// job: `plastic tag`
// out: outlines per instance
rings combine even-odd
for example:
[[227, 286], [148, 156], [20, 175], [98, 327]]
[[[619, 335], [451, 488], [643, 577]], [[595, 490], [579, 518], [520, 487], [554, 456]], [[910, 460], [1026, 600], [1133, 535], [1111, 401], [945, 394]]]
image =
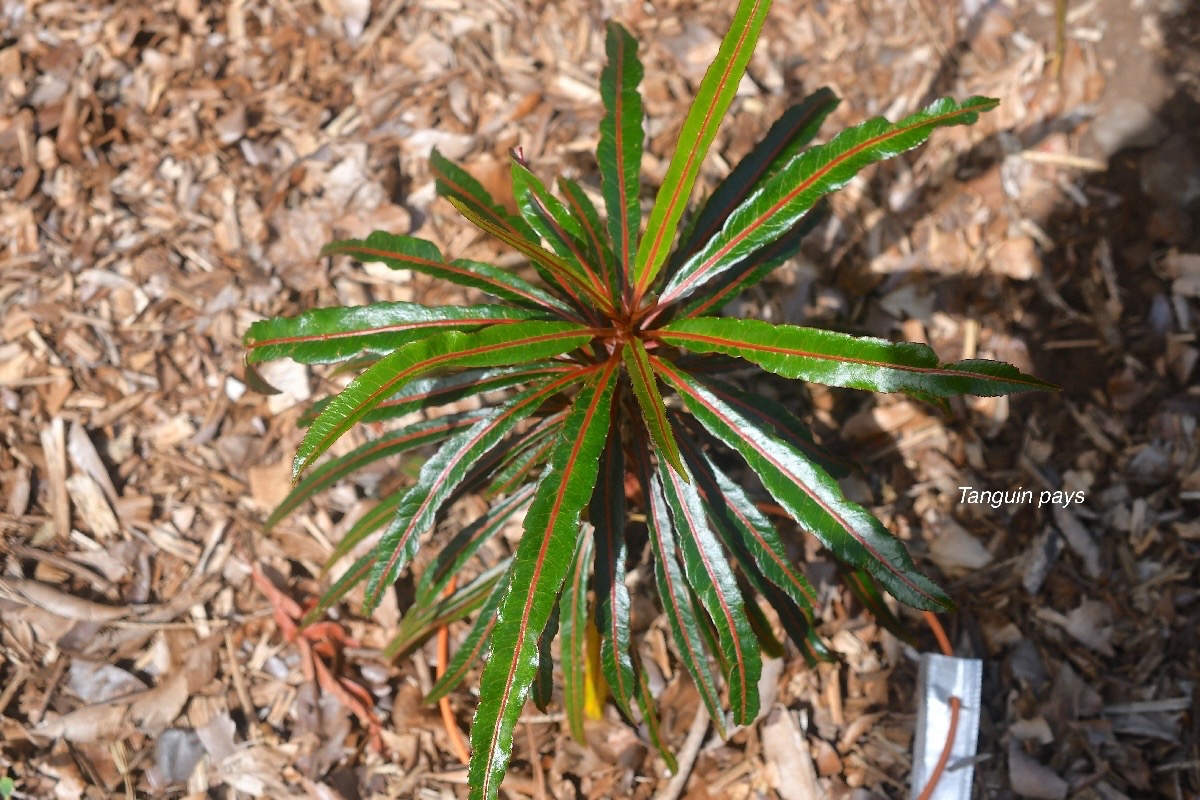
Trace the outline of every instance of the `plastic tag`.
[[983, 661], [926, 653], [919, 656], [919, 693], [913, 766], [911, 797], [915, 800], [921, 795], [942, 754], [949, 730], [951, 717], [950, 697], [958, 697], [961, 702], [955, 738], [949, 760], [929, 800], [970, 800], [980, 720]]

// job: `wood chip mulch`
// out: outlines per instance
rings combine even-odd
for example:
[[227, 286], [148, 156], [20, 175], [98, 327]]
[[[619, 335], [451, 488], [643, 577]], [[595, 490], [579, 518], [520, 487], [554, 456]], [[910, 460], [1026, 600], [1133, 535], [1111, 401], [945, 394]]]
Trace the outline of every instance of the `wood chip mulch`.
[[[380, 229], [432, 239], [446, 252], [523, 268], [436, 200], [426, 158], [434, 146], [503, 194], [508, 150], [518, 145], [539, 175], [567, 174], [594, 188], [604, 17], [621, 19], [644, 45], [648, 182], [660, 180], [688, 103], [725, 28], [732, 4], [706, 0], [561, 4], [519, 0], [366, 0], [92, 3], [0, 2], [0, 781], [12, 778], [16, 798], [196, 797], [439, 798], [466, 796], [465, 776], [437, 710], [420, 702], [432, 679], [435, 643], [394, 665], [379, 657], [403, 612], [404, 587], [370, 620], [341, 609], [318, 639], [292, 627], [295, 611], [320, 591], [320, 564], [380, 488], [408, 481], [412, 464], [387, 464], [323, 496], [264, 536], [261, 521], [287, 491], [299, 413], [346, 378], [284, 362], [267, 368], [279, 395], [247, 391], [239, 337], [252, 320], [313, 307], [390, 300], [461, 302], [470, 298], [420, 277], [317, 256], [323, 243]], [[897, 118], [944, 94], [999, 96], [1003, 104], [974, 127], [939, 131], [928, 146], [862, 175], [834, 198], [834, 215], [790, 265], [727, 312], [929, 342], [943, 358], [998, 357], [1063, 386], [1061, 394], [956, 401], [949, 414], [901, 398], [812, 389], [812, 424], [865, 468], [847, 489], [878, 512], [961, 605], [946, 621], [957, 654], [986, 660], [976, 798], [1200, 798], [1200, 344], [1200, 14], [1179, 0], [1070, 2], [1060, 49], [1052, 3], [909, 0], [778, 1], [701, 181], [710, 188], [788, 104], [824, 84], [844, 98], [825, 135], [878, 113]], [[838, 584], [830, 560], [797, 532], [795, 547], [824, 596], [824, 634], [841, 661], [811, 670], [795, 655], [768, 663], [763, 720], [723, 741], [699, 730], [695, 762], [676, 790], [662, 762], [612, 712], [589, 726], [587, 747], [572, 741], [558, 713], [528, 713], [518, 732], [506, 797], [866, 798], [907, 796], [915, 711], [916, 652], [879, 628]], [[635, 597], [646, 662], [656, 665], [668, 738], [683, 748], [698, 705], [648, 597]], [[475, 702], [469, 685], [452, 698], [458, 725], [466, 731]], [[962, 487], [1034, 498], [970, 504]], [[759, 388], [800, 404], [795, 387], [757, 377]], [[900, 611], [927, 651], [935, 647], [919, 616]], [[466, 497], [436, 536], [481, 508]], [[376, 432], [348, 436], [342, 451]]]

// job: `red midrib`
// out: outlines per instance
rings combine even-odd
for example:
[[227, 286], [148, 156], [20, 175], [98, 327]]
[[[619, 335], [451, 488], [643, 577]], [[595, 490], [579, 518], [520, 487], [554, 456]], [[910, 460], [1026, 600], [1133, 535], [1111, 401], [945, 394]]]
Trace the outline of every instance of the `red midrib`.
[[338, 251], [347, 255], [364, 254], [388, 259], [400, 262], [407, 262], [433, 268], [441, 269], [454, 274], [467, 276], [475, 280], [500, 288], [536, 303], [542, 303], [540, 299], [535, 296], [487, 276], [446, 263], [374, 248], [354, 247]]
[[459, 327], [469, 325], [478, 325], [482, 326], [531, 321], [527, 319], [516, 319], [515, 318], [464, 318], [405, 323], [360, 330], [304, 335], [261, 340], [253, 345], [256, 349], [270, 346], [300, 342], [317, 342], [362, 336], [369, 336], [398, 331], [439, 327]]

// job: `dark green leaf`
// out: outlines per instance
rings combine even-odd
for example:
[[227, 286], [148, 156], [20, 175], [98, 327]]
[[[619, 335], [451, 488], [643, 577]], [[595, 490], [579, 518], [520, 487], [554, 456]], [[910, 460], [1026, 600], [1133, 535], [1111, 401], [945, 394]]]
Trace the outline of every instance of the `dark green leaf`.
[[769, 621], [759, 605], [749, 590], [743, 589], [742, 594], [746, 598], [745, 607], [746, 615], [759, 647], [762, 653], [769, 658], [782, 658], [784, 654], [784, 649], [782, 644], [776, 637]]
[[973, 360], [941, 364], [931, 347], [916, 343], [894, 343], [871, 337], [858, 337], [821, 329], [771, 324], [757, 320], [707, 317], [676, 321], [653, 333], [657, 339], [701, 354], [715, 352], [740, 357], [779, 375], [830, 385], [884, 392], [916, 390], [940, 397], [973, 394], [986, 396], [1056, 388], [1003, 362]]
[[633, 338], [622, 348], [622, 356], [648, 431], [661, 456], [679, 473], [684, 473], [677, 444], [666, 416], [666, 408], [657, 386], [657, 382], [649, 362], [645, 347], [640, 338]]
[[509, 585], [509, 575], [497, 581], [491, 593], [481, 607], [478, 616], [464, 639], [460, 644], [442, 676], [438, 679], [425, 699], [426, 703], [433, 703], [445, 696], [464, 680], [471, 667], [481, 658], [490, 642], [490, 636], [496, 622], [496, 614], [503, 596]]
[[542, 360], [576, 349], [591, 338], [589, 330], [566, 322], [528, 322], [487, 328], [475, 333], [445, 332], [410, 344], [387, 356], [359, 376], [324, 409], [308, 430], [299, 448], [293, 464], [293, 476], [296, 477], [332, 444], [378, 404], [423, 373], [449, 368], [501, 366]]
[[903, 544], [895, 537], [865, 508], [847, 499], [836, 482], [803, 454], [722, 402], [700, 384], [660, 360], [652, 358], [655, 368], [680, 395], [688, 409], [711, 434], [741, 454], [760, 477], [765, 487], [799, 524], [814, 535], [839, 559], [866, 569], [900, 600], [919, 608], [937, 610], [952, 608], [954, 604], [936, 584], [918, 572]]
[[863, 570], [839, 565], [845, 583], [855, 597], [880, 625], [901, 640], [915, 647], [917, 643], [915, 636], [893, 612], [888, 606], [870, 574]]
[[511, 754], [513, 731], [530, 688], [536, 666], [536, 637], [543, 630], [569, 569], [582, 514], [595, 486], [599, 460], [609, 433], [610, 406], [619, 371], [619, 361], [611, 358], [594, 380], [579, 391], [526, 519], [525, 533], [517, 546], [510, 590], [504, 597], [492, 637], [492, 651], [480, 682], [480, 701], [471, 731], [472, 755], [469, 771], [470, 796], [475, 800], [494, 800]]
[[609, 295], [614, 298], [620, 298], [623, 290], [619, 271], [616, 267], [615, 257], [600, 221], [599, 213], [588, 196], [577, 182], [560, 177], [558, 185], [570, 212], [575, 217], [584, 233], [584, 242], [588, 250], [591, 262], [601, 264], [603, 280], [609, 288]]
[[506, 559], [484, 571], [467, 585], [444, 597], [435, 597], [423, 604], [410, 606], [401, 620], [396, 636], [382, 652], [386, 660], [393, 660], [408, 654], [417, 646], [426, 640], [440, 627], [463, 617], [482, 607], [498, 588], [502, 589], [511, 564], [511, 559]]
[[641, 160], [644, 134], [642, 128], [643, 108], [638, 86], [643, 76], [643, 68], [637, 56], [638, 44], [619, 23], [608, 22], [606, 36], [607, 63], [601, 75], [601, 94], [606, 112], [601, 122], [597, 156], [600, 169], [610, 237], [614, 245], [618, 270], [615, 281], [621, 286], [636, 256], [641, 222], [641, 213], [639, 201]]
[[671, 509], [678, 543], [683, 556], [684, 573], [716, 627], [720, 650], [728, 667], [729, 699], [735, 722], [748, 726], [756, 718], [759, 708], [758, 681], [761, 674], [761, 661], [745, 610], [745, 605], [723, 551], [708, 523], [703, 503], [695, 487], [682, 479], [682, 475], [660, 463], [658, 473], [668, 505]]
[[497, 226], [531, 242], [536, 240], [536, 235], [524, 220], [504, 209], [502, 205], [494, 199], [480, 183], [463, 169], [447, 159], [435, 149], [431, 152], [430, 163], [436, 178], [436, 190], [440, 196], [456, 200], [473, 211], [473, 213]]
[[637, 298], [645, 295], [668, 255], [682, 214], [689, 199], [701, 166], [720, 124], [729, 108], [753, 51], [770, 5], [769, 0], [740, 0], [716, 57], [709, 67], [681, 129], [676, 148], [650, 214], [645, 235], [638, 250], [633, 277]]
[[569, 728], [577, 742], [584, 744], [584, 721], [587, 690], [587, 665], [588, 655], [587, 638], [588, 608], [588, 568], [592, 561], [593, 545], [592, 536], [585, 532], [579, 537], [575, 555], [560, 598], [561, 624], [561, 657], [563, 665], [563, 704]]
[[344, 535], [338, 542], [333, 551], [324, 564], [326, 572], [372, 533], [385, 525], [394, 514], [395, 510], [407, 489], [402, 489], [388, 495], [377, 503], [373, 508], [362, 516]]
[[880, 117], [844, 131], [825, 144], [808, 150], [793, 159], [743, 202], [729, 215], [721, 230], [683, 264], [662, 292], [662, 302], [670, 302], [688, 293], [728, 269], [759, 248], [788, 232], [821, 196], [842, 187], [867, 165], [889, 158], [919, 145], [938, 127], [974, 123], [979, 114], [996, 107], [998, 100], [974, 96], [959, 104], [948, 98], [937, 101], [924, 110], [893, 124]]
[[532, 687], [532, 698], [536, 707], [544, 714], [553, 700], [553, 672], [554, 662], [552, 652], [552, 643], [558, 632], [560, 612], [560, 601], [555, 601], [551, 615], [538, 639], [537, 648], [537, 668]]

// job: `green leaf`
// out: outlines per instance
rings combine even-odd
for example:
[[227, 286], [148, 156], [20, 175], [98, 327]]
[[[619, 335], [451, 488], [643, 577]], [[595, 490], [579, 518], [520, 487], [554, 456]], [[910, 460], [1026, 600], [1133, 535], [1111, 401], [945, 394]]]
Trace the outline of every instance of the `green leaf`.
[[[548, 362], [493, 369], [469, 370], [415, 380], [364, 415], [361, 421], [366, 423], [392, 420], [413, 412], [441, 406], [469, 397], [517, 385], [524, 385], [541, 378], [563, 374], [576, 368], [571, 364]], [[297, 422], [297, 426], [308, 427], [333, 398], [326, 398], [309, 408]]]
[[823, 87], [800, 102], [788, 108], [771, 127], [768, 132], [716, 188], [704, 204], [683, 244], [671, 257], [670, 264], [678, 266], [716, 234], [733, 210], [767, 179], [798, 154], [815, 136], [824, 120], [840, 102], [831, 90]]
[[478, 411], [459, 415], [453, 415], [429, 421], [423, 421], [389, 433], [359, 447], [345, 455], [323, 463], [303, 478], [280, 503], [263, 525], [264, 532], [268, 532], [280, 521], [311, 497], [327, 489], [354, 472], [375, 461], [444, 439], [455, 432], [474, 424], [479, 417]]
[[484, 571], [467, 585], [444, 597], [435, 597], [420, 605], [415, 604], [408, 609], [400, 622], [396, 636], [383, 651], [384, 657], [389, 661], [408, 654], [441, 626], [462, 618], [483, 606], [495, 592], [498, 584], [502, 585], [511, 565], [511, 559], [505, 559]]
[[371, 572], [363, 605], [363, 614], [367, 615], [377, 607], [383, 595], [416, 553], [421, 535], [433, 527], [438, 511], [474, 465], [521, 422], [535, 412], [548, 398], [597, 370], [593, 368], [584, 368], [518, 394], [502, 405], [486, 413], [472, 426], [445, 442], [436, 454], [425, 463], [416, 482], [401, 501], [394, 518], [375, 549], [376, 563]]
[[589, 284], [598, 294], [609, 296], [609, 287], [604, 284], [596, 272], [601, 266], [599, 262], [593, 262], [583, 241], [585, 235], [583, 227], [562, 202], [552, 195], [538, 178], [514, 157], [512, 161], [512, 172], [514, 195], [523, 216], [536, 231], [569, 266], [578, 281]]
[[567, 322], [527, 322], [487, 328], [474, 333], [446, 332], [410, 344], [385, 357], [361, 374], [326, 407], [309, 428], [299, 448], [293, 464], [294, 479], [342, 435], [383, 400], [423, 373], [447, 368], [502, 366], [545, 359], [576, 349], [592, 338], [589, 330]]
[[528, 480], [530, 474], [545, 462], [553, 446], [553, 442], [543, 438], [535, 444], [521, 450], [510, 460], [497, 470], [491, 484], [483, 492], [485, 498], [491, 498], [508, 493]]
[[902, 542], [891, 534], [867, 509], [847, 499], [836, 482], [802, 453], [722, 402], [695, 380], [652, 357], [656, 369], [679, 394], [688, 409], [710, 433], [743, 456], [771, 494], [789, 514], [838, 558], [855, 566], [865, 568], [901, 601], [922, 609], [937, 610], [952, 608], [954, 604], [936, 584], [918, 572]]
[[712, 64], [708, 68], [680, 132], [677, 146], [651, 212], [644, 237], [638, 250], [633, 277], [637, 298], [645, 295], [668, 255], [680, 218], [689, 199], [701, 166], [722, 120], [732, 101], [753, 51], [770, 5], [769, 0], [740, 0], [729, 29]]
[[618, 285], [622, 285], [637, 254], [641, 220], [640, 197], [640, 174], [643, 143], [643, 109], [638, 87], [644, 72], [637, 55], [638, 45], [629, 32], [618, 23], [609, 22], [606, 29], [606, 49], [608, 61], [601, 75], [601, 92], [605, 113], [601, 123], [597, 155], [607, 215], [609, 235], [615, 247], [618, 272], [615, 278]]
[[428, 603], [440, 596], [453, 577], [457, 575], [482, 546], [500, 531], [516, 513], [527, 505], [533, 493], [534, 486], [524, 486], [514, 494], [493, 506], [488, 512], [457, 532], [424, 569], [414, 592], [414, 603]]
[[643, 721], [647, 728], [647, 733], [650, 740], [663, 759], [668, 769], [673, 775], [679, 773], [679, 765], [673, 753], [667, 745], [661, 731], [657, 711], [644, 670], [639, 668], [637, 672], [637, 689], [636, 700]]
[[589, 518], [595, 530], [595, 555], [592, 587], [596, 595], [595, 624], [601, 638], [600, 658], [602, 670], [619, 709], [628, 717], [632, 717], [630, 710], [636, 692], [630, 640], [630, 596], [625, 582], [627, 553], [625, 534], [626, 527], [625, 464], [618, 420], [613, 419], [612, 430], [601, 457], [596, 487], [590, 502]]
[[656, 380], [644, 345], [640, 338], [633, 338], [627, 342], [622, 351], [622, 356], [648, 431], [661, 456], [679, 473], [685, 473], [672, 430], [667, 420], [665, 404], [658, 389]]
[[344, 240], [327, 244], [321, 251], [322, 256], [344, 254], [364, 262], [379, 262], [395, 270], [410, 270], [433, 276], [459, 285], [478, 289], [521, 306], [538, 310], [551, 310], [562, 316], [574, 314], [570, 307], [551, 295], [516, 276], [495, 266], [462, 259], [446, 263], [436, 245], [425, 240], [376, 231], [363, 240]]
[[570, 731], [578, 743], [585, 744], [584, 725], [587, 686], [586, 664], [588, 657], [587, 639], [588, 605], [588, 568], [592, 561], [593, 547], [593, 537], [585, 531], [578, 539], [575, 555], [560, 598], [561, 624], [561, 658], [563, 665], [563, 705]]
[[591, 262], [601, 264], [601, 277], [609, 288], [609, 295], [615, 299], [622, 296], [623, 287], [613, 252], [600, 221], [599, 213], [588, 196], [577, 182], [559, 177], [558, 185], [570, 212], [577, 220], [584, 234], [584, 242], [587, 248]]
[[588, 502], [596, 482], [599, 460], [609, 433], [610, 406], [619, 371], [619, 361], [610, 358], [593, 382], [584, 386], [577, 395], [531, 507], [526, 516], [525, 533], [517, 546], [510, 590], [504, 597], [492, 637], [492, 651], [480, 681], [480, 701], [471, 731], [472, 747], [469, 781], [472, 800], [494, 800], [511, 754], [513, 733], [536, 670], [536, 637], [543, 629], [569, 569], [583, 509]]
[[744, 602], [717, 538], [709, 527], [703, 503], [696, 488], [660, 462], [658, 474], [673, 518], [679, 546], [683, 556], [684, 573], [716, 627], [721, 652], [728, 667], [729, 702], [736, 724], [750, 725], [756, 717], [759, 709], [758, 681], [761, 674], [761, 662], [754, 634], [747, 619]]
[[324, 570], [328, 571], [339, 561], [372, 533], [385, 525], [394, 514], [395, 510], [407, 489], [402, 489], [388, 495], [362, 516], [344, 535], [335, 546], [333, 551], [324, 564]]
[[671, 302], [735, 265], [752, 252], [790, 230], [821, 196], [842, 187], [867, 165], [889, 158], [919, 145], [938, 127], [975, 123], [979, 113], [993, 109], [1000, 101], [982, 97], [973, 97], [959, 104], [948, 98], [937, 101], [924, 110], [893, 124], [880, 117], [841, 132], [826, 144], [809, 149], [793, 159], [743, 202], [729, 215], [720, 232], [684, 263], [662, 292], [662, 302]]
[[354, 564], [341, 575], [321, 597], [316, 605], [306, 613], [301, 624], [306, 626], [316, 621], [330, 608], [339, 602], [359, 583], [364, 580], [373, 562], [372, 554], [366, 554], [358, 559]]
[[337, 362], [365, 351], [383, 353], [443, 330], [470, 330], [489, 325], [529, 320], [541, 316], [525, 310], [498, 305], [454, 306], [428, 306], [405, 302], [389, 302], [357, 307], [338, 307], [314, 309], [293, 317], [278, 317], [253, 323], [246, 332], [244, 342], [248, 349], [247, 364], [287, 357], [304, 364]]
[[651, 469], [644, 453], [639, 449], [639, 473], [644, 494], [648, 500], [647, 523], [657, 586], [679, 655], [691, 675], [712, 720], [724, 737], [723, 715], [715, 681], [708, 663], [708, 653], [704, 645], [705, 631], [676, 557], [677, 546], [674, 527], [661, 482]]
[[694, 352], [723, 354], [740, 357], [778, 375], [829, 385], [883, 392], [918, 391], [939, 397], [973, 394], [985, 396], [1056, 388], [1050, 384], [1024, 374], [1007, 363], [975, 359], [942, 365], [931, 347], [916, 343], [895, 343], [871, 337], [857, 337], [833, 331], [767, 323], [758, 320], [706, 317], [676, 321], [652, 333], [655, 338]]
[[530, 242], [536, 241], [536, 234], [522, 218], [509, 212], [487, 192], [479, 182], [463, 169], [444, 157], [435, 149], [431, 152], [430, 163], [436, 179], [435, 187], [438, 195], [458, 202], [471, 209], [475, 215], [490, 222], [496, 226]]
[[917, 643], [916, 637], [893, 612], [887, 605], [875, 582], [865, 570], [850, 568], [839, 564], [844, 582], [855, 597], [880, 625], [897, 637], [898, 639], [915, 647]]
[[784, 648], [781, 642], [776, 638], [770, 622], [755, 599], [748, 589], [743, 589], [743, 596], [747, 598], [745, 605], [746, 615], [759, 647], [762, 653], [769, 658], [782, 658], [785, 654]]
[[510, 575], [505, 575], [503, 579], [497, 581], [492, 591], [480, 609], [479, 614], [468, 633], [451, 659], [442, 677], [438, 679], [425, 698], [425, 702], [430, 703], [436, 702], [445, 696], [464, 680], [470, 669], [482, 656], [490, 642], [491, 633], [496, 623], [496, 612], [509, 585]]
[[828, 218], [830, 212], [827, 198], [821, 198], [810, 212], [800, 219], [793, 228], [782, 236], [752, 253], [737, 266], [717, 276], [698, 290], [697, 296], [684, 305], [677, 317], [695, 317], [707, 314], [713, 309], [718, 309], [761, 281], [797, 252], [803, 239]]
[[575, 303], [581, 307], [588, 305], [610, 313], [614, 311], [611, 300], [591, 284], [578, 268], [534, 242], [526, 240], [478, 216], [468, 207], [451, 197], [450, 201], [462, 215], [478, 227], [524, 255], [538, 268], [545, 279], [556, 286]]
[[560, 613], [560, 598], [554, 603], [551, 615], [538, 639], [537, 648], [537, 667], [532, 687], [532, 698], [539, 711], [545, 713], [553, 700], [553, 671], [554, 661], [552, 653], [552, 643], [558, 632]]
[[[777, 530], [767, 517], [759, 510], [741, 487], [726, 476], [708, 456], [702, 453], [689, 437], [680, 436], [684, 454], [698, 481], [698, 488], [705, 494], [705, 504], [716, 530], [752, 581], [756, 572], [760, 572], [782, 590], [799, 607], [805, 620], [812, 621], [813, 609], [817, 602], [815, 589], [807, 579], [793, 567]], [[769, 591], [755, 581], [755, 587], [763, 594]]]

